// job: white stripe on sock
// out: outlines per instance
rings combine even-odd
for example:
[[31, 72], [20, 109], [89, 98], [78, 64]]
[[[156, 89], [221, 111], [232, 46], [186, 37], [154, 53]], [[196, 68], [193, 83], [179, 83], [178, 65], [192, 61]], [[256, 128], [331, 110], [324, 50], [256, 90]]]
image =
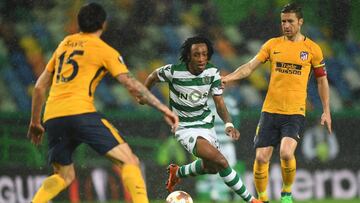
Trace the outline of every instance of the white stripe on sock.
[[246, 197], [248, 197], [250, 194], [246, 189], [245, 192], [241, 194], [241, 196]]
[[243, 185], [242, 181], [241, 180], [240, 178], [239, 180], [236, 184], [231, 187], [231, 188], [235, 190], [235, 191], [240, 189]]
[[233, 180], [236, 176], [236, 172], [233, 170], [232, 171], [228, 176], [222, 177], [225, 182], [227, 183]]
[[196, 161], [195, 161], [191, 163], [190, 168], [191, 166], [191, 172], [192, 170], [193, 174], [197, 175], [196, 166]]
[[189, 172], [190, 167], [191, 166], [187, 165], [185, 167], [185, 174], [188, 175], [190, 174], [190, 170]]

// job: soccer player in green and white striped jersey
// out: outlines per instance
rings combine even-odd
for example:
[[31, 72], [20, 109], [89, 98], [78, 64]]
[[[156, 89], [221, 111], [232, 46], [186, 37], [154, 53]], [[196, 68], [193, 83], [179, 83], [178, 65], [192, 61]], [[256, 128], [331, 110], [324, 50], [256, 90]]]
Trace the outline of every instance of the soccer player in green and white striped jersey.
[[168, 167], [169, 177], [167, 184], [167, 191], [172, 192], [175, 186], [180, 180], [180, 178], [205, 174], [214, 174], [219, 173], [227, 186], [231, 188], [247, 202], [255, 203], [260, 201], [255, 199], [248, 191], [235, 170], [230, 167], [228, 162], [219, 149], [219, 143], [214, 128], [214, 116], [208, 106], [207, 101], [210, 95], [212, 96], [219, 116], [225, 124], [224, 130], [229, 137], [238, 140], [240, 135], [239, 131], [234, 127], [222, 96], [221, 79], [218, 69], [209, 62], [213, 53], [212, 43], [207, 39], [201, 36], [197, 36], [186, 39], [181, 48], [180, 64], [170, 64], [159, 68], [149, 75], [145, 82], [145, 86], [150, 89], [158, 82], [167, 82], [170, 90], [170, 107], [179, 117], [179, 126], [175, 132], [176, 139], [184, 146], [186, 150], [198, 157], [197, 160], [187, 165], [179, 166], [172, 164]]

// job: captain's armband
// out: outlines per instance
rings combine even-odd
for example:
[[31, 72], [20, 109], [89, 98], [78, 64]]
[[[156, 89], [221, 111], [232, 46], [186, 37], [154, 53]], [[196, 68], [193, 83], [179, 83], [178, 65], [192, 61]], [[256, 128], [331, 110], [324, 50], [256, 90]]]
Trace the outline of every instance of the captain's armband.
[[326, 76], [327, 74], [325, 66], [321, 66], [319, 67], [314, 67], [314, 74], [316, 78], [323, 77], [321, 76]]

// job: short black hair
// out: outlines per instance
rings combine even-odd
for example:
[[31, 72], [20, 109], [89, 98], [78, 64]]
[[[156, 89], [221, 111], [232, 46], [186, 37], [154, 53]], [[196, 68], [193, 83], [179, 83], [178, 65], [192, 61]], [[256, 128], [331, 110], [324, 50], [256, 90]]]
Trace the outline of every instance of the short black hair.
[[78, 19], [78, 23], [80, 31], [87, 33], [95, 32], [103, 27], [103, 23], [105, 22], [107, 14], [101, 5], [96, 3], [90, 3], [85, 5], [80, 9], [80, 10], [77, 17]]
[[191, 47], [194, 44], [206, 43], [208, 50], [208, 60], [210, 60], [214, 52], [212, 44], [210, 40], [205, 37], [201, 36], [194, 36], [196, 37], [191, 37], [186, 39], [184, 43], [182, 44], [181, 49], [180, 61], [187, 63], [190, 61]]
[[288, 4], [287, 4], [282, 8], [281, 13], [295, 13], [298, 19], [304, 18], [303, 17], [302, 9], [298, 4], [294, 3], [290, 3]]

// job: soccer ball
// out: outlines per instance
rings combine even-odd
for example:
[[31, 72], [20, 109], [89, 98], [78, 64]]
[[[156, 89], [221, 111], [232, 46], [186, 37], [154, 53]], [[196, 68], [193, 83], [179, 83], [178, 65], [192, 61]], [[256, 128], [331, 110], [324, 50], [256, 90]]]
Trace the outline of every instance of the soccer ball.
[[193, 203], [193, 201], [190, 195], [187, 193], [183, 191], [175, 191], [171, 193], [167, 196], [166, 201], [166, 203]]

